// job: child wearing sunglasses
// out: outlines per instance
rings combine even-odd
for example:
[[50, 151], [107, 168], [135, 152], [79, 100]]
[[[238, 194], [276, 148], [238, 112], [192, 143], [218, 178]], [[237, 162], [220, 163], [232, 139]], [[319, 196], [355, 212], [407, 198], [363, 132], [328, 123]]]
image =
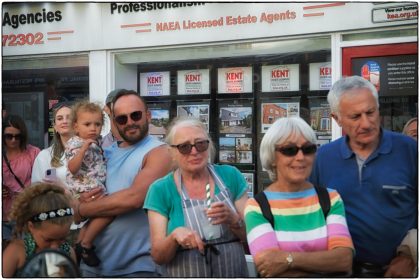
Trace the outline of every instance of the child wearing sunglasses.
[[[67, 183], [73, 195], [78, 198], [82, 192], [87, 192], [95, 188], [102, 188], [105, 193], [106, 189], [105, 187], [106, 173], [106, 165], [105, 160], [101, 146], [101, 137], [100, 135], [104, 120], [104, 116], [101, 107], [97, 104], [86, 101], [82, 101], [75, 104], [72, 111], [71, 120], [75, 135], [67, 142], [65, 154], [68, 162]], [[95, 266], [99, 265], [100, 261], [94, 250], [93, 242], [95, 238], [113, 219], [113, 217], [99, 217], [90, 220], [80, 231], [76, 246], [76, 253], [79, 259], [81, 258], [88, 266]], [[95, 196], [90, 199], [94, 200]]]

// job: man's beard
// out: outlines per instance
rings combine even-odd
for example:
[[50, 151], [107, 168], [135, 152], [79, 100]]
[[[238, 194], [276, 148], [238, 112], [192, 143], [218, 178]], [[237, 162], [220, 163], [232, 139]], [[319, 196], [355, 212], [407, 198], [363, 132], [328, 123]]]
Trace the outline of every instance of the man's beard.
[[[134, 124], [129, 126], [127, 126], [122, 129], [121, 128], [117, 126], [118, 131], [122, 139], [126, 142], [131, 145], [135, 144], [139, 142], [148, 135], [149, 128], [149, 124], [147, 120], [144, 125], [138, 125]], [[140, 132], [141, 133], [130, 136], [132, 135], [128, 135], [127, 136], [126, 131], [133, 128], [138, 128]]]

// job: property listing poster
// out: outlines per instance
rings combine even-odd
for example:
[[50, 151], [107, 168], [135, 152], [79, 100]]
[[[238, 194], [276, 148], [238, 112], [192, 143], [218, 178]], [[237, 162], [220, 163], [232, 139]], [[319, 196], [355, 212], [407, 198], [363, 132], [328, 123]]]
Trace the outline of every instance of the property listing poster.
[[309, 65], [310, 83], [310, 90], [312, 91], [325, 90], [330, 90], [330, 89], [332, 85], [332, 71], [331, 62], [323, 62], [319, 63], [310, 63]]
[[418, 77], [417, 73], [418, 65], [418, 55], [396, 55], [394, 56], [371, 57], [363, 58], [358, 58], [352, 59], [352, 74], [360, 76], [368, 80], [375, 86], [379, 93], [379, 96], [389, 96], [418, 95]]
[[249, 93], [253, 91], [252, 84], [252, 78], [253, 76], [252, 67], [236, 67], [232, 68], [218, 68], [218, 93]]
[[178, 95], [187, 95], [210, 94], [210, 80], [209, 69], [197, 69], [195, 70], [187, 70], [177, 71], [178, 91], [177, 89]]
[[253, 197], [254, 195], [254, 173], [245, 171], [243, 172], [241, 172], [245, 179], [247, 183], [247, 192], [249, 197]]
[[253, 160], [252, 115], [252, 101], [244, 101], [240, 102], [242, 103], [229, 101], [220, 101], [219, 106], [219, 162], [225, 163], [246, 164], [252, 164]]
[[170, 104], [168, 103], [148, 103], [148, 107], [150, 112], [151, 112], [151, 120], [149, 123], [149, 134], [153, 135], [159, 138], [159, 139], [163, 139], [165, 137], [170, 120]]
[[179, 101], [177, 103], [177, 116], [179, 117], [186, 116], [193, 117], [198, 119], [206, 126], [207, 130], [208, 133], [209, 131], [209, 122], [210, 118], [209, 113], [209, 102], [192, 103]]
[[169, 71], [165, 72], [154, 72], [140, 73], [140, 96], [166, 96], [170, 95], [170, 72]]
[[272, 123], [273, 123], [280, 118], [296, 116], [300, 116], [300, 111], [299, 102], [280, 102], [276, 103], [261, 103], [261, 132], [264, 133], [268, 130]]
[[299, 64], [290, 64], [288, 65], [278, 65], [262, 66], [261, 72], [262, 86], [262, 92], [271, 92], [294, 91], [299, 91]]
[[326, 97], [309, 97], [310, 115], [310, 124], [312, 128], [315, 132], [317, 137], [317, 144], [320, 145], [330, 142], [332, 136], [331, 132], [332, 120], [330, 115], [331, 111], [328, 103]]

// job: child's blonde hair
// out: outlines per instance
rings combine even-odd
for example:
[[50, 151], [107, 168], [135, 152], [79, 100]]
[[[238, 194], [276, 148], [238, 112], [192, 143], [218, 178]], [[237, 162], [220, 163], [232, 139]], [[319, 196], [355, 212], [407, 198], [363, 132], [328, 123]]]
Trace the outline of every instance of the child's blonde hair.
[[102, 125], [104, 122], [104, 113], [101, 106], [99, 104], [92, 102], [87, 101], [89, 100], [83, 100], [74, 104], [72, 108], [71, 115], [70, 117], [72, 126], [77, 122], [78, 114], [81, 112], [97, 113], [101, 114], [102, 118]]
[[[43, 221], [34, 221], [34, 217], [44, 212], [50, 217], [44, 221], [58, 225], [70, 225], [73, 221], [73, 215], [68, 212], [73, 213], [71, 209], [70, 196], [66, 194], [64, 188], [54, 184], [48, 183], [36, 183], [26, 188], [18, 195], [13, 203], [10, 215], [10, 219], [16, 222], [14, 236], [18, 237], [23, 233], [28, 231], [28, 226], [27, 228], [28, 221], [32, 221], [35, 227], [40, 227]], [[59, 209], [64, 209], [67, 213], [62, 216], [56, 215], [53, 219], [50, 214], [52, 211], [56, 211]]]

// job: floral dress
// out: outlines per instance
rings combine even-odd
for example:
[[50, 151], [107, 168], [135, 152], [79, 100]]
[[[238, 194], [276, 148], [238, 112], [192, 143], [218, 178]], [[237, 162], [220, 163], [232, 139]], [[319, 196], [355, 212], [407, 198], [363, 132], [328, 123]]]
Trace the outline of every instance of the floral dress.
[[[106, 164], [101, 145], [101, 143], [92, 143], [86, 152], [81, 166], [77, 173], [73, 175], [68, 169], [66, 178], [68, 186], [74, 195], [91, 190], [94, 188], [99, 187], [105, 191], [106, 169]], [[84, 140], [77, 136], [73, 136], [67, 143], [65, 153], [67, 161], [69, 161], [78, 153], [84, 142]]]

